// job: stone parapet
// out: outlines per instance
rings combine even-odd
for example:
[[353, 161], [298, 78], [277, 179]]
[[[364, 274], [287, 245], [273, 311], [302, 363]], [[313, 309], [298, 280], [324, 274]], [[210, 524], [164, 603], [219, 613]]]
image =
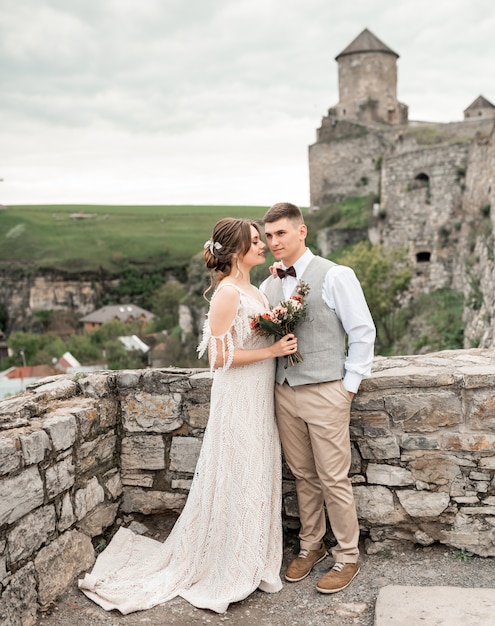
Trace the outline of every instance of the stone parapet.
[[[96, 545], [101, 547], [105, 532], [120, 522], [119, 514], [180, 513], [187, 498], [208, 417], [211, 380], [208, 370], [171, 368], [133, 371], [103, 371], [85, 375], [61, 376], [43, 380], [19, 395], [0, 402], [0, 624], [35, 625], [37, 610], [46, 608], [83, 572], [92, 567]], [[444, 351], [420, 356], [376, 357], [371, 378], [364, 381], [353, 403], [351, 421], [352, 453], [351, 473], [360, 523], [370, 554], [405, 540], [426, 546], [437, 542], [485, 556], [495, 556], [495, 350]], [[283, 514], [287, 527], [297, 526], [297, 503], [293, 478], [285, 465]]]

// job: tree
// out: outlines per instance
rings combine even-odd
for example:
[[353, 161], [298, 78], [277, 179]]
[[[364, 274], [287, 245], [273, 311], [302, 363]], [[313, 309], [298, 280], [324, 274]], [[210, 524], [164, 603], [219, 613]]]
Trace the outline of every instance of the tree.
[[338, 263], [352, 268], [360, 281], [371, 313], [377, 329], [376, 352], [380, 354], [387, 354], [392, 348], [395, 341], [401, 334], [403, 323], [400, 311], [401, 307], [400, 298], [407, 290], [412, 277], [412, 269], [404, 248], [397, 248], [387, 251], [380, 245], [372, 245], [364, 241], [345, 249], [332, 259]]
[[68, 344], [68, 349], [75, 358], [82, 364], [88, 364], [101, 361], [102, 357], [100, 348], [96, 344], [92, 342], [90, 335], [71, 335]]
[[11, 334], [7, 343], [13, 354], [12, 363], [19, 366], [25, 364], [30, 365], [51, 364], [54, 359], [58, 359], [67, 349], [65, 343], [58, 336], [49, 334], [40, 335], [22, 332], [16, 332]]
[[151, 298], [152, 307], [151, 311], [159, 318], [151, 324], [155, 332], [164, 329], [170, 330], [179, 324], [179, 305], [185, 297], [185, 287], [178, 281], [174, 279], [169, 281], [154, 292]]

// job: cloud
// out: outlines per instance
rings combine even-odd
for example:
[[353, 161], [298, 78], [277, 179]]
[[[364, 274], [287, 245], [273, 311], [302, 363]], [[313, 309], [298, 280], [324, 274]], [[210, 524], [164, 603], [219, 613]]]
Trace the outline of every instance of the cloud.
[[306, 205], [309, 198], [307, 151], [327, 110], [339, 101], [336, 56], [366, 27], [399, 54], [398, 98], [409, 106], [410, 118], [446, 122], [462, 119], [462, 111], [480, 94], [495, 102], [493, 82], [495, 7], [490, 0], [436, 0], [400, 0], [396, 2], [359, 0], [342, 6], [323, 0], [163, 0], [23, 0], [4, 0], [0, 17], [0, 64], [3, 161], [0, 172], [0, 202], [13, 204], [63, 201], [189, 203], [269, 203], [281, 197]]

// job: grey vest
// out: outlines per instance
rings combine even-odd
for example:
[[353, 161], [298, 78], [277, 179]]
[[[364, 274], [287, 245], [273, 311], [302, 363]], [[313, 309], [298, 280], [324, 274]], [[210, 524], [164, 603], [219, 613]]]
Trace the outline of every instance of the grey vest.
[[[290, 386], [332, 381], [342, 379], [344, 375], [345, 349], [345, 332], [335, 312], [330, 309], [322, 299], [322, 289], [325, 277], [329, 269], [337, 264], [316, 255], [300, 278], [311, 286], [306, 299], [308, 305], [306, 320], [296, 328], [295, 333], [298, 339], [298, 349], [305, 361], [293, 366], [288, 365], [286, 357], [277, 357], [276, 382], [282, 384], [286, 379]], [[281, 279], [270, 277], [265, 284], [264, 289], [271, 306], [275, 306], [284, 298]]]

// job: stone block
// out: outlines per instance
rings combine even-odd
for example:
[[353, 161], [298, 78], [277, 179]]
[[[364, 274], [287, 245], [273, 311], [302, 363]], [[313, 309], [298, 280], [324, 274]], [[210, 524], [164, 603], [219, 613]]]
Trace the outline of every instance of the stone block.
[[95, 561], [94, 550], [90, 538], [83, 533], [73, 530], [65, 533], [40, 551], [36, 557], [34, 562], [38, 584], [38, 599], [41, 610], [45, 609], [72, 585], [76, 577], [90, 568]]
[[37, 386], [33, 389], [33, 393], [37, 396], [39, 400], [47, 401], [50, 400], [61, 400], [69, 398], [76, 395], [77, 391], [77, 384], [68, 378], [56, 376], [48, 382], [40, 385], [35, 383]]
[[191, 487], [192, 483], [192, 479], [173, 479], [171, 482], [172, 489], [180, 489], [189, 491]]
[[443, 433], [440, 440], [442, 449], [456, 451], [487, 451], [495, 453], [495, 435], [462, 433]]
[[54, 533], [56, 526], [56, 518], [54, 505], [40, 508], [30, 513], [23, 518], [8, 532], [7, 537], [10, 559], [12, 564], [28, 558], [36, 552], [47, 540]]
[[122, 493], [122, 482], [120, 473], [115, 468], [106, 473], [103, 477], [103, 483], [110, 496], [113, 500], [117, 499]]
[[139, 388], [139, 384], [143, 374], [142, 370], [119, 370], [115, 372], [115, 382], [116, 386], [120, 389], [134, 389]]
[[104, 530], [113, 524], [117, 515], [119, 504], [120, 503], [117, 502], [113, 503], [103, 503], [98, 505], [85, 516], [77, 525], [79, 530], [80, 530], [90, 537], [94, 537], [102, 534]]
[[400, 448], [397, 439], [394, 435], [388, 435], [390, 436], [371, 438], [372, 437], [366, 438], [362, 437], [357, 440], [357, 444], [360, 452], [363, 459], [378, 460], [382, 460], [400, 458]]
[[21, 457], [16, 444], [16, 438], [11, 436], [3, 435], [0, 438], [0, 475], [6, 474], [18, 468], [20, 464]]
[[351, 420], [351, 432], [364, 436], [375, 438], [380, 437], [387, 436], [390, 432], [388, 415], [383, 412], [353, 412]]
[[0, 525], [13, 523], [42, 504], [44, 497], [42, 481], [36, 466], [31, 466], [18, 475], [10, 478], [6, 478], [0, 481]]
[[288, 494], [283, 499], [283, 509], [285, 514], [289, 517], [295, 518], [299, 518], [299, 511], [297, 498], [296, 494]]
[[148, 515], [168, 512], [172, 511], [177, 513], [181, 513], [187, 498], [185, 494], [162, 492], [164, 491], [155, 491], [129, 487], [124, 489], [124, 493], [121, 508], [122, 512], [126, 513], [137, 512]]
[[450, 502], [450, 498], [448, 494], [439, 492], [419, 492], [412, 490], [397, 490], [397, 496], [406, 513], [412, 517], [418, 517], [422, 518], [429, 517], [438, 517], [448, 506]]
[[427, 436], [423, 435], [417, 435], [405, 434], [400, 437], [400, 444], [403, 450], [433, 450], [439, 448], [439, 444], [436, 435]]
[[359, 486], [353, 486], [353, 489], [358, 517], [359, 519], [371, 524], [397, 524], [405, 519], [402, 511], [395, 505], [392, 491], [384, 486]]
[[135, 471], [136, 472], [123, 472], [122, 476], [122, 480], [123, 486], [136, 486], [152, 488], [154, 479], [154, 474]]
[[19, 438], [21, 444], [22, 454], [25, 465], [30, 465], [38, 463], [44, 460], [45, 452], [51, 448], [50, 440], [45, 430], [38, 430], [30, 433], [20, 435]]
[[195, 470], [202, 444], [202, 440], [190, 437], [173, 437], [170, 453], [170, 461], [169, 470], [174, 471], [193, 474]]
[[189, 401], [186, 405], [186, 409], [188, 417], [187, 420], [189, 424], [192, 428], [198, 428], [205, 429], [208, 421], [210, 408], [209, 404], [205, 404], [201, 405], [197, 404], [190, 404]]
[[85, 397], [96, 398], [100, 398], [105, 397], [109, 394], [115, 375], [112, 371], [112, 373], [102, 371], [102, 372], [87, 373], [83, 376], [77, 377], [77, 385], [80, 389]]
[[462, 474], [457, 458], [453, 456], [440, 453], [424, 453], [426, 454], [415, 459], [409, 463], [409, 467], [415, 480], [423, 481], [429, 485], [436, 485], [440, 487], [446, 487], [450, 493], [452, 484], [454, 480], [459, 478]]
[[181, 411], [182, 395], [177, 393], [162, 395], [155, 395], [139, 391], [131, 395], [127, 396], [126, 401], [122, 403], [122, 411], [123, 425], [125, 430], [130, 433], [140, 432], [155, 433], [167, 433], [172, 432], [180, 427], [183, 422]]
[[50, 415], [43, 422], [43, 428], [47, 431], [49, 435], [55, 450], [64, 450], [70, 448], [74, 443], [76, 436], [76, 421], [74, 416], [64, 412]]
[[103, 488], [99, 483], [96, 477], [93, 477], [84, 488], [77, 490], [75, 494], [74, 503], [75, 513], [77, 520], [80, 520], [86, 516], [88, 512], [95, 508], [96, 506], [104, 501], [104, 492]]
[[78, 430], [82, 439], [87, 439], [98, 432], [99, 424], [99, 413], [95, 405], [96, 403], [93, 399], [87, 398], [78, 398], [79, 402], [78, 405], [71, 408], [71, 412], [74, 416], [76, 420]]
[[404, 486], [414, 484], [414, 479], [410, 471], [401, 467], [382, 464], [369, 463], [367, 469], [366, 474], [368, 482], [372, 484], [379, 484], [387, 486]]
[[122, 471], [126, 471], [136, 469], [142, 469], [155, 470], [165, 468], [165, 445], [162, 437], [158, 435], [136, 435], [122, 438], [121, 457], [121, 467]]
[[40, 414], [40, 407], [38, 403], [33, 401], [31, 397], [21, 395], [6, 399], [0, 400], [0, 430], [7, 430], [28, 425], [30, 419]]
[[66, 492], [59, 503], [57, 503], [58, 527], [59, 532], [62, 532], [68, 529], [76, 520], [73, 509], [70, 494]]
[[99, 466], [109, 464], [111, 461], [114, 466], [118, 461], [112, 462], [114, 456], [116, 453], [116, 448], [117, 436], [112, 432], [107, 432], [90, 441], [82, 442], [76, 449], [76, 463], [77, 471], [85, 473], [91, 471], [95, 471]]
[[67, 490], [74, 484], [75, 478], [75, 472], [71, 456], [66, 457], [66, 458], [50, 467], [48, 467], [45, 473], [46, 487], [47, 494], [50, 499], [61, 493]]
[[479, 467], [483, 469], [491, 470], [495, 470], [495, 454], [494, 456], [481, 458], [479, 462]]
[[466, 413], [470, 427], [474, 430], [495, 431], [495, 389], [492, 387], [473, 390], [470, 391], [465, 400], [466, 404]]
[[31, 562], [24, 567], [13, 574], [8, 585], [4, 590], [0, 598], [0, 624], [3, 626], [35, 626], [37, 622], [37, 597], [35, 573], [35, 568]]
[[471, 480], [478, 481], [488, 481], [491, 479], [491, 475], [486, 472], [472, 471], [469, 473], [469, 477]]
[[395, 424], [400, 424], [405, 432], [431, 432], [446, 426], [450, 426], [462, 423], [463, 417], [461, 398], [454, 391], [450, 392], [439, 389], [429, 392], [410, 392], [406, 394], [397, 394], [385, 398], [385, 407]]

